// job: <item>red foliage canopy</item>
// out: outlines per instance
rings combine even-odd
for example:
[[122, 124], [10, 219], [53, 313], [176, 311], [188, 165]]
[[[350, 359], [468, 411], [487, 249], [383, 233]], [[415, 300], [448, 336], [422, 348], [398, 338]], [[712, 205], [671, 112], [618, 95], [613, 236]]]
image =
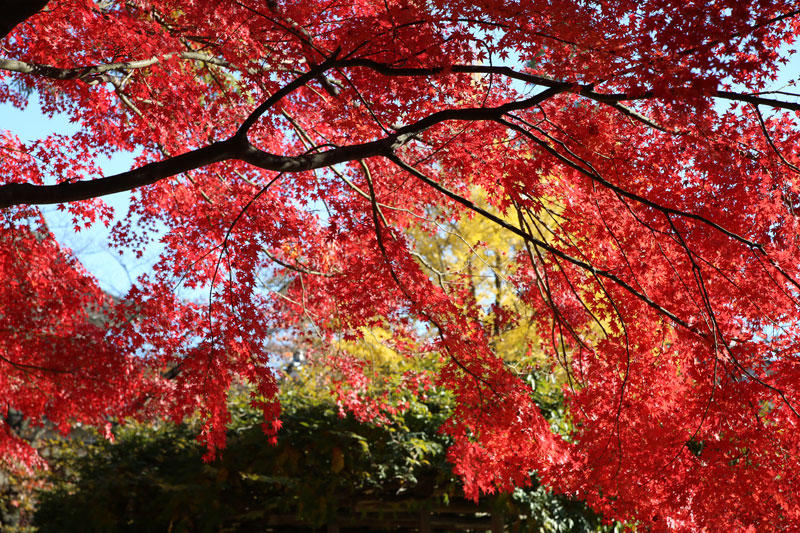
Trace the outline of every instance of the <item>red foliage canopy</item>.
[[[277, 331], [303, 333], [310, 325], [328, 341], [388, 322], [403, 339], [426, 331], [427, 347], [445, 360], [437, 382], [455, 392], [458, 412], [446, 429], [455, 438], [451, 456], [471, 496], [524, 483], [533, 469], [553, 488], [579, 496], [612, 518], [633, 519], [655, 529], [781, 528], [800, 522], [800, 218], [800, 179], [796, 95], [769, 89], [800, 28], [800, 9], [790, 0], [613, 0], [584, 1], [302, 0], [52, 0], [48, 2], [0, 1], [0, 100], [22, 108], [34, 92], [47, 113], [68, 113], [80, 132], [23, 143], [4, 123], [0, 132], [0, 409], [19, 409], [35, 421], [104, 423], [109, 416], [204, 413], [210, 449], [224, 445], [225, 391], [237, 376], [258, 384], [267, 421], [278, 415], [267, 344]], [[531, 399], [530, 388], [494, 354], [468, 295], [443, 289], [416, 260], [410, 227], [435, 228], [436, 218], [459, 216], [469, 210], [525, 240], [510, 282], [554, 342], [541, 346], [569, 371], [564, 392], [575, 432], [556, 436]], [[166, 228], [164, 251], [155, 269], [120, 300], [112, 300], [52, 236], [36, 206], [62, 202], [80, 225], [110, 220], [100, 196], [131, 190], [132, 210], [113, 230], [115, 247], [138, 249], [154, 227]], [[97, 157], [117, 150], [140, 150], [134, 170], [101, 178]], [[22, 460], [31, 453], [0, 423], [0, 452]], [[212, 290], [212, 297], [196, 303], [175, 296], [176, 285]], [[287, 282], [281, 291], [264, 291], [259, 275], [279, 272]]]

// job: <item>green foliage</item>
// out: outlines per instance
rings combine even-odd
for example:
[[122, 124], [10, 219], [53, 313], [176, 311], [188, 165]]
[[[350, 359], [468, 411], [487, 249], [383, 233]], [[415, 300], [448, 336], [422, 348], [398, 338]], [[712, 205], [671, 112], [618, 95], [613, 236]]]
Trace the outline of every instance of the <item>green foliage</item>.
[[243, 394], [231, 399], [234, 416], [227, 450], [219, 460], [206, 464], [201, 459], [204, 449], [196, 440], [197, 431], [191, 423], [178, 426], [170, 424], [154, 426], [130, 424], [119, 430], [114, 444], [104, 441], [84, 446], [65, 443], [57, 461], [56, 488], [42, 494], [36, 521], [42, 531], [138, 531], [144, 528], [177, 531], [213, 531], [238, 528], [264, 519], [271, 514], [295, 513], [302, 520], [321, 525], [356, 497], [379, 497], [385, 492], [400, 495], [417, 489], [420, 478], [432, 479], [437, 489], [455, 493], [455, 484], [444, 463], [445, 439], [435, 431], [446, 410], [439, 406], [416, 404], [390, 426], [382, 427], [362, 424], [350, 417], [340, 418], [333, 402], [322, 402], [296, 389], [284, 394], [283, 428], [275, 446], [269, 444], [259, 425], [257, 416], [248, 408]]
[[[41, 531], [233, 531], [261, 527], [273, 516], [291, 516], [303, 523], [319, 526], [344, 513], [357, 513], [362, 502], [380, 502], [388, 508], [406, 510], [441, 508], [461, 498], [461, 488], [445, 459], [448, 439], [437, 431], [450, 412], [449, 398], [436, 389], [384, 425], [367, 424], [350, 417], [341, 418], [334, 402], [310, 388], [307, 382], [295, 382], [282, 392], [283, 427], [274, 446], [263, 436], [258, 415], [250, 408], [246, 393], [231, 394], [230, 407], [234, 419], [230, 425], [228, 448], [218, 461], [203, 463], [204, 449], [197, 440], [198, 429], [194, 423], [146, 425], [132, 423], [119, 428], [113, 443], [98, 438], [94, 443], [64, 442], [54, 452], [53, 488], [41, 493], [35, 521]], [[591, 531], [599, 525], [597, 516], [566, 498], [553, 496], [539, 487], [490, 500], [509, 512], [530, 514], [529, 531]]]
[[623, 531], [625, 527], [620, 523], [602, 524], [600, 516], [595, 513], [582, 502], [570, 498], [564, 495], [555, 494], [540, 485], [531, 488], [517, 489], [508, 498], [507, 507], [513, 512], [527, 518], [520, 528], [520, 532], [533, 532], [563, 533], [589, 531], [610, 533]]
[[23, 472], [19, 472], [12, 468], [2, 468], [0, 472], [0, 533], [26, 533], [36, 531], [27, 524], [29, 518], [35, 509], [34, 488], [38, 480], [34, 477], [28, 476]]

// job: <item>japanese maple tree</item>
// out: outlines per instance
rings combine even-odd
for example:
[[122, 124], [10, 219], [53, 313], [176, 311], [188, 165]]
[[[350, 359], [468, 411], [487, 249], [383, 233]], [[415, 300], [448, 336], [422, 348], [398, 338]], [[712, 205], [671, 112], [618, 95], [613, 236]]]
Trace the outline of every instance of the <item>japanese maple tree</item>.
[[[649, 529], [779, 529], [800, 521], [800, 218], [797, 95], [772, 85], [800, 29], [800, 9], [788, 0], [490, 1], [184, 0], [0, 1], [0, 101], [22, 108], [36, 94], [45, 113], [66, 113], [79, 127], [79, 132], [23, 142], [10, 124], [0, 124], [0, 410], [17, 409], [36, 422], [105, 424], [111, 417], [203, 414], [210, 454], [224, 445], [226, 391], [234, 379], [255, 384], [268, 433], [279, 428], [271, 350], [276, 335], [316, 338], [317, 353], [356, 385], [368, 377], [339, 344], [380, 326], [388, 343], [407, 355], [438, 354], [442, 363], [432, 382], [453, 391], [458, 407], [445, 429], [455, 440], [450, 456], [471, 497], [525, 483], [532, 471], [554, 489], [576, 495], [610, 518], [634, 520]], [[131, 193], [131, 209], [113, 228], [112, 246], [140, 252], [158, 227], [165, 247], [155, 267], [121, 299], [111, 299], [51, 233], [37, 206], [58, 203], [74, 217], [76, 229], [113, 220], [102, 196], [123, 190]], [[531, 314], [510, 313], [458, 283], [458, 272], [441, 272], [419, 259], [420, 234], [435, 234], [469, 213], [507, 231], [516, 244], [494, 250], [510, 268], [497, 278]], [[492, 335], [534, 317], [528, 349], [544, 351], [563, 376], [572, 432], [554, 432], [533, 401], [530, 386], [493, 350]], [[103, 177], [97, 158], [121, 150], [139, 153], [131, 171]], [[35, 461], [30, 450], [0, 423], [0, 452], [8, 459]], [[176, 289], [202, 289], [206, 298], [180, 299]]]

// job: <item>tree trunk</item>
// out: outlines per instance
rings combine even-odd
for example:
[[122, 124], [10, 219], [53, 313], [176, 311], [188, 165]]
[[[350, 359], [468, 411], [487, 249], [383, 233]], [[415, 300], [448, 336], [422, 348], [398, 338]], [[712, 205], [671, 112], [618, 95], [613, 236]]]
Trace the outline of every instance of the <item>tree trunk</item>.
[[494, 511], [491, 516], [491, 533], [504, 533], [504, 513], [501, 511]]
[[431, 528], [430, 515], [427, 510], [420, 510], [419, 519], [419, 533], [431, 533]]

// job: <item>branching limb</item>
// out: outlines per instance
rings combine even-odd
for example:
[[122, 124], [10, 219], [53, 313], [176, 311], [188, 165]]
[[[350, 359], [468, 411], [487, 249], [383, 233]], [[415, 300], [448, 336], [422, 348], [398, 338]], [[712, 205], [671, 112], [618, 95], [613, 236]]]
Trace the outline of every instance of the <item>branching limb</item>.
[[614, 274], [604, 270], [598, 269], [593, 265], [572, 256], [545, 242], [534, 237], [528, 233], [497, 216], [479, 207], [469, 200], [448, 189], [430, 178], [420, 171], [404, 162], [392, 152], [386, 152], [385, 157], [403, 169], [454, 201], [481, 215], [491, 221], [554, 255], [587, 271], [612, 281], [661, 314], [690, 331], [694, 331], [690, 325], [672, 312], [657, 303]]
[[245, 136], [261, 115], [286, 95], [314, 77], [312, 71], [289, 83], [255, 109], [243, 123], [236, 134], [228, 140], [215, 143], [159, 162], [151, 163], [130, 171], [94, 180], [63, 183], [56, 185], [38, 185], [15, 183], [0, 185], [0, 209], [16, 205], [49, 204], [83, 200], [134, 189], [154, 183], [171, 176], [211, 164], [231, 159], [238, 159], [260, 168], [277, 172], [298, 172], [331, 166], [340, 163], [382, 155], [402, 145], [423, 131], [446, 121], [461, 121], [494, 120], [509, 112], [535, 106], [559, 93], [562, 89], [548, 89], [529, 98], [489, 108], [472, 108], [448, 109], [436, 112], [420, 120], [399, 128], [395, 133], [374, 141], [338, 147], [319, 153], [288, 156], [272, 154], [259, 149], [250, 143]]

